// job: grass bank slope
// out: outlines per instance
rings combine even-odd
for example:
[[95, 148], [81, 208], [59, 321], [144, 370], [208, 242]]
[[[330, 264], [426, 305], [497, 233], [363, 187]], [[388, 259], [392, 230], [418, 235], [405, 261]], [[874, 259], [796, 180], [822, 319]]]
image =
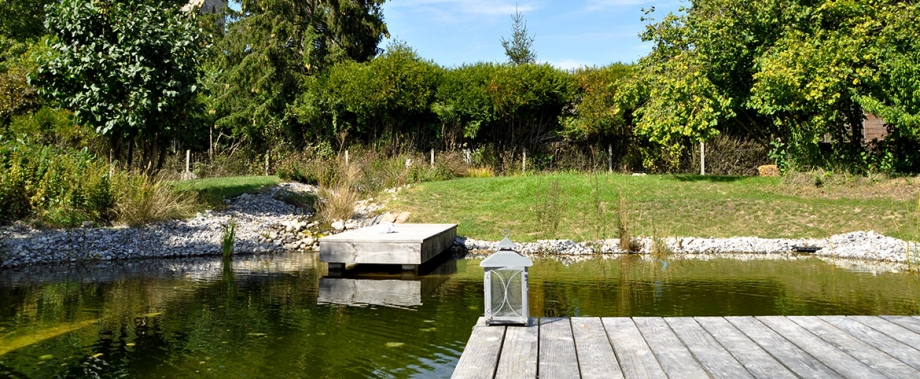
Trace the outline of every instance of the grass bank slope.
[[521, 242], [555, 238], [589, 240], [619, 237], [618, 222], [623, 217], [631, 235], [720, 237], [753, 236], [768, 238], [826, 237], [830, 235], [859, 230], [873, 230], [894, 237], [917, 239], [916, 212], [918, 187], [915, 181], [876, 183], [856, 183], [817, 187], [813, 184], [788, 183], [779, 178], [672, 175], [633, 176], [610, 174], [562, 173], [514, 177], [470, 178], [419, 184], [400, 192], [387, 206], [388, 210], [412, 212], [412, 222], [441, 223], [460, 223], [458, 233], [472, 238], [494, 240], [500, 239], [502, 229], [511, 229], [513, 239]]

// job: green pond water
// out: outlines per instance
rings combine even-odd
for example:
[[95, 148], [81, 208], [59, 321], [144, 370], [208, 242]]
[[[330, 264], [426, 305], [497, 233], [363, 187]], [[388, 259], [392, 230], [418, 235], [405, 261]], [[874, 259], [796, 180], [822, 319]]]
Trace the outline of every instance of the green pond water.
[[[0, 377], [29, 378], [74, 377], [182, 378], [186, 377], [245, 378], [301, 377], [306, 378], [449, 378], [476, 321], [483, 313], [482, 270], [475, 259], [446, 259], [424, 268], [417, 278], [396, 272], [352, 272], [341, 278], [325, 277], [325, 264], [318, 262], [316, 254], [292, 254], [269, 257], [237, 257], [232, 264], [224, 265], [220, 258], [144, 261], [64, 267], [54, 266], [0, 271]], [[777, 260], [699, 259], [655, 259], [632, 256], [617, 258], [596, 258], [565, 264], [553, 259], [537, 259], [531, 271], [530, 303], [532, 316], [643, 316], [920, 314], [920, 285], [916, 274], [854, 270], [813, 258], [792, 257]]]

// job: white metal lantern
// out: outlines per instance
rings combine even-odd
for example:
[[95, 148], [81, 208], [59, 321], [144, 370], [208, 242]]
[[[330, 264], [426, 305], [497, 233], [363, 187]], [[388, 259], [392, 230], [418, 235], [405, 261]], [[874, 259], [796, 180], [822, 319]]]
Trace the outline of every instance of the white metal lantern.
[[528, 284], [528, 268], [534, 265], [532, 261], [513, 250], [514, 244], [508, 237], [509, 233], [506, 229], [503, 233], [505, 238], [498, 244], [499, 251], [484, 260], [480, 264], [484, 269], [485, 315], [486, 323], [490, 325], [499, 324], [521, 324], [525, 325], [529, 323]]

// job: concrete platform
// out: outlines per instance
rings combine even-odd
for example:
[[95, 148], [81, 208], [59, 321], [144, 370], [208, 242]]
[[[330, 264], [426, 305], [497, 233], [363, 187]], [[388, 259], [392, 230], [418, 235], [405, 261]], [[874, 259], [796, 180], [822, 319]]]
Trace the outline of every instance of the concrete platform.
[[422, 264], [449, 248], [456, 237], [456, 224], [395, 224], [394, 233], [380, 233], [380, 228], [371, 227], [347, 231], [339, 234], [320, 238], [320, 261], [329, 263], [329, 270], [343, 269], [346, 264], [397, 264], [408, 270], [417, 270], [417, 266]]

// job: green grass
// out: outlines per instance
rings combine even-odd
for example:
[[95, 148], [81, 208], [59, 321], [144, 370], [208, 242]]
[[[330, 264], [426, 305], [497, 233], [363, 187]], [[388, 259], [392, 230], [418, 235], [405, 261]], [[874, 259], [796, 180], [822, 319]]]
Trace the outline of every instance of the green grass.
[[242, 176], [240, 177], [230, 177], [198, 179], [183, 181], [176, 181], [172, 183], [176, 189], [181, 192], [189, 191], [195, 192], [206, 206], [214, 208], [223, 206], [223, 199], [234, 197], [246, 193], [251, 193], [259, 191], [264, 186], [270, 186], [280, 184], [280, 179], [276, 176]]
[[[412, 212], [412, 222], [459, 223], [458, 234], [479, 239], [499, 240], [503, 229], [510, 229], [514, 240], [521, 242], [554, 237], [578, 240], [591, 240], [617, 237], [616, 225], [619, 190], [625, 196], [631, 235], [636, 236], [685, 236], [710, 237], [754, 236], [772, 238], [826, 237], [830, 235], [859, 230], [873, 230], [886, 235], [899, 237], [896, 221], [909, 219], [918, 190], [917, 185], [909, 183], [892, 192], [887, 184], [859, 184], [803, 188], [799, 185], [784, 184], [780, 178], [673, 175], [628, 176], [599, 174], [596, 178], [591, 174], [561, 173], [535, 176], [472, 178], [419, 184], [401, 192], [398, 198], [387, 205], [388, 210]], [[546, 229], [547, 223], [536, 216], [545, 208], [547, 188], [557, 179], [567, 194], [566, 208], [558, 213], [559, 225], [556, 234]], [[916, 239], [920, 236], [901, 231], [901, 238]]]

